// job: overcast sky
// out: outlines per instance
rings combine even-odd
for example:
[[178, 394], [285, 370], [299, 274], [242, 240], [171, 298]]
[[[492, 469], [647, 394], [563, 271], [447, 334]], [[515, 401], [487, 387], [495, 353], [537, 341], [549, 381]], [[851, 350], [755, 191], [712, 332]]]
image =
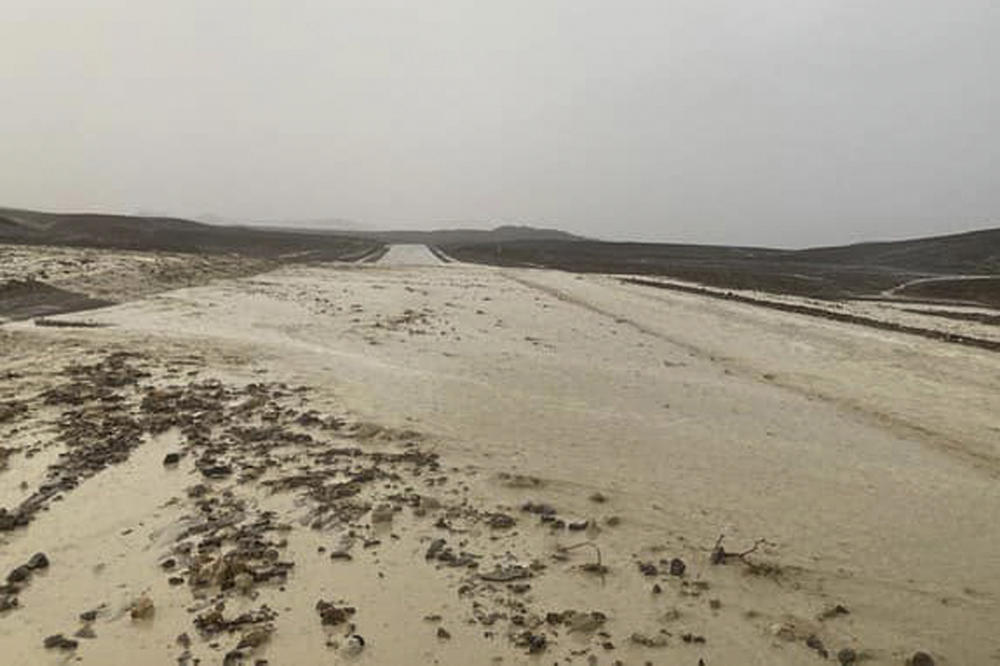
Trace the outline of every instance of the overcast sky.
[[217, 215], [237, 220], [344, 217], [378, 226], [415, 227], [470, 220], [549, 225], [600, 237], [789, 246], [813, 245], [1000, 226], [1000, 4], [995, 0], [430, 0], [390, 3], [368, 0], [4, 0], [0, 25], [0, 205], [57, 210], [154, 211], [188, 216]]

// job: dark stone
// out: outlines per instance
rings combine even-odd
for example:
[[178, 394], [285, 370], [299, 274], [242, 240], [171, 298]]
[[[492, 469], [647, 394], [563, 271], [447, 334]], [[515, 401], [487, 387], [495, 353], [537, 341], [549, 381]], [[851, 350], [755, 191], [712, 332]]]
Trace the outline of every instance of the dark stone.
[[669, 570], [670, 574], [674, 576], [683, 576], [686, 570], [686, 565], [682, 560], [678, 558], [671, 559]]
[[639, 562], [638, 565], [639, 571], [645, 576], [656, 576], [659, 572], [657, 568], [653, 563], [647, 562]]
[[857, 653], [851, 648], [842, 648], [837, 654], [837, 659], [841, 666], [849, 666], [856, 663], [857, 659]]
[[48, 568], [50, 563], [45, 553], [39, 552], [31, 557], [27, 563], [27, 567], [32, 570], [43, 569]]
[[922, 651], [918, 651], [909, 659], [909, 666], [935, 666], [935, 660], [927, 653]]
[[356, 612], [354, 608], [349, 606], [338, 607], [333, 603], [321, 600], [316, 603], [316, 609], [320, 616], [322, 625], [337, 625], [346, 622]]
[[201, 469], [202, 474], [207, 478], [216, 479], [224, 478], [232, 474], [232, 467], [225, 465], [211, 465]]
[[805, 642], [808, 647], [816, 651], [819, 655], [825, 659], [828, 658], [829, 654], [821, 640], [816, 635], [810, 635]]
[[46, 649], [56, 649], [73, 650], [78, 646], [78, 642], [74, 640], [65, 637], [61, 634], [56, 634], [47, 637], [44, 639], [43, 644]]
[[516, 523], [515, 519], [507, 514], [499, 513], [494, 513], [487, 519], [487, 523], [491, 528], [498, 529], [507, 529], [513, 527]]
[[436, 559], [447, 543], [444, 539], [439, 538], [434, 540], [433, 540], [425, 555], [425, 559]]
[[26, 581], [30, 576], [30, 569], [26, 566], [22, 565], [14, 569], [8, 574], [7, 579], [8, 583], [16, 583]]
[[176, 452], [172, 452], [166, 454], [163, 461], [163, 465], [167, 466], [171, 465], [175, 465], [179, 463], [180, 459], [180, 454]]
[[528, 649], [528, 654], [535, 654], [543, 652], [547, 646], [547, 637], [543, 634], [536, 634], [526, 631], [518, 637], [517, 644]]
[[451, 638], [451, 634], [447, 630], [442, 627], [438, 627], [437, 632], [437, 638], [444, 640], [448, 640]]
[[542, 516], [554, 516], [556, 512], [555, 508], [545, 503], [536, 503], [528, 501], [522, 505], [522, 511], [536, 514]]

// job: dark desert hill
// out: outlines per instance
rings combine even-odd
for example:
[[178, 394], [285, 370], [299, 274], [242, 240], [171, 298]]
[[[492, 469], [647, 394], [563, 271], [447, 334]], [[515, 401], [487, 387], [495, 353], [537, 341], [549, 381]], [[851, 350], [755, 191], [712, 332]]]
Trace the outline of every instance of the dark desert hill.
[[170, 217], [146, 217], [105, 214], [67, 214], [7, 209], [0, 209], [0, 242], [23, 244], [43, 244], [135, 250], [218, 253], [233, 252], [252, 256], [271, 257], [298, 255], [311, 259], [346, 259], [372, 251], [381, 245], [379, 241], [343, 235], [270, 230], [230, 226], [219, 226]]
[[410, 243], [436, 245], [463, 243], [493, 243], [548, 240], [575, 241], [581, 238], [559, 230], [507, 225], [489, 229], [446, 229], [426, 231], [384, 231], [298, 228], [275, 226], [209, 224], [171, 217], [100, 214], [54, 213], [0, 208], [0, 242], [109, 247], [118, 249], [223, 252], [231, 251], [267, 255], [310, 251], [359, 243], [378, 246], [387, 243]]
[[1000, 228], [900, 241], [862, 243], [843, 246], [813, 248], [794, 252], [795, 261], [886, 266], [935, 273], [968, 274], [983, 274], [1000, 273]]
[[[516, 225], [503, 225], [490, 229], [465, 228], [426, 230], [367, 230], [359, 227], [351, 230], [295, 227], [295, 231], [313, 233], [341, 235], [346, 234], [362, 238], [369, 238], [388, 243], [438, 245], [455, 244], [497, 243], [523, 241], [578, 241], [584, 238], [560, 230]], [[282, 227], [271, 225], [265, 228], [272, 230], [282, 229]], [[250, 229], [259, 229], [264, 227], [249, 226]]]
[[[749, 289], [821, 298], [884, 298], [884, 292], [914, 280], [931, 277], [1000, 274], [1000, 228], [931, 238], [798, 250], [696, 245], [639, 243], [614, 243], [580, 240], [571, 243], [557, 240], [441, 244], [446, 253], [461, 260], [499, 265], [547, 267], [573, 271], [667, 276], [730, 289]], [[1000, 290], [994, 289], [995, 281], [980, 280], [971, 285], [962, 280], [924, 283], [919, 289], [901, 289], [896, 296], [948, 302], [966, 302], [1000, 307]]]

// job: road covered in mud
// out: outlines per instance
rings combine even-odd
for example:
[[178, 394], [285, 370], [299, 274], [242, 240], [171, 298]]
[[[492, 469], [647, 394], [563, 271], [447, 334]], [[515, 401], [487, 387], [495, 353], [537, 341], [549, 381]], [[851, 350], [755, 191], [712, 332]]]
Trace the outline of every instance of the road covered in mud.
[[[8, 323], [0, 328], [0, 647], [6, 663], [216, 663], [239, 664], [359, 663], [800, 664], [824, 659], [839, 663], [986, 663], [999, 653], [992, 627], [1000, 613], [1000, 532], [988, 508], [1000, 500], [996, 415], [1000, 404], [1000, 358], [996, 353], [691, 294], [651, 289], [606, 276], [448, 264], [424, 246], [396, 246], [373, 264], [299, 266], [162, 293], [86, 313], [87, 329]], [[84, 313], [52, 318], [71, 324]]]

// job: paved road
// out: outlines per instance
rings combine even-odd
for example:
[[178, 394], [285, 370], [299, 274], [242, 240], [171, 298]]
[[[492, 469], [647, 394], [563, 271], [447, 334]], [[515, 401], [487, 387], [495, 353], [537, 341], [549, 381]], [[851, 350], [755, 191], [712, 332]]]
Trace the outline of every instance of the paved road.
[[376, 263], [380, 265], [399, 266], [428, 266], [445, 264], [434, 255], [426, 245], [416, 244], [397, 244], [391, 246], [388, 252]]

